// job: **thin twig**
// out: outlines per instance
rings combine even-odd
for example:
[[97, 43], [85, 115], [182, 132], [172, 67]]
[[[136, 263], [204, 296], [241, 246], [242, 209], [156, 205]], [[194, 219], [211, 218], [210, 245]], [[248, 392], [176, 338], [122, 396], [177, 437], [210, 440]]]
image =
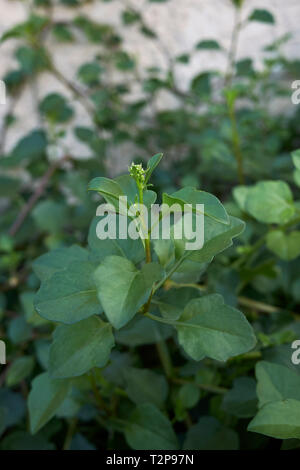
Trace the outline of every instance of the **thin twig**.
[[48, 169], [43, 176], [38, 186], [21, 211], [15, 221], [12, 225], [9, 230], [9, 236], [15, 236], [32, 210], [36, 203], [39, 199], [44, 193], [48, 185], [51, 178], [55, 172], [61, 165], [62, 162], [66, 161], [66, 159], [70, 157], [68, 155], [61, 160], [54, 162]]

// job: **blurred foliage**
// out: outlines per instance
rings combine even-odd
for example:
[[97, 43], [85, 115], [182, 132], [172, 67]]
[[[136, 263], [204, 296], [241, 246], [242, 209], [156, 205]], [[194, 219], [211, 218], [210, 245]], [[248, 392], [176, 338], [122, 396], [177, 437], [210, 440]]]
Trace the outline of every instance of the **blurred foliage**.
[[[299, 418], [290, 432], [288, 424], [300, 415], [299, 368], [291, 362], [292, 342], [300, 338], [299, 316], [300, 290], [299, 257], [300, 253], [299, 154], [299, 106], [293, 106], [290, 113], [281, 110], [291, 95], [290, 83], [300, 77], [300, 60], [288, 60], [283, 49], [290, 39], [289, 33], [264, 47], [262, 66], [247, 57], [237, 61], [236, 50], [244, 31], [253, 21], [271, 29], [276, 20], [273, 13], [259, 8], [246, 17], [243, 10], [246, 0], [232, 0], [232, 11], [235, 21], [230, 48], [210, 37], [200, 37], [193, 48], [173, 58], [144, 14], [147, 4], [155, 3], [157, 8], [172, 8], [172, 0], [148, 0], [137, 10], [130, 2], [108, 1], [120, 5], [120, 27], [115, 27], [87, 14], [85, 7], [93, 1], [79, 0], [35, 0], [30, 6], [27, 20], [4, 33], [0, 42], [15, 40], [14, 65], [4, 76], [9, 99], [0, 142], [0, 338], [6, 341], [8, 366], [0, 370], [0, 449], [109, 449], [140, 448], [139, 434], [133, 425], [124, 433], [124, 420], [150, 425], [141, 431], [141, 440], [151, 429], [164, 428], [171, 441], [155, 444], [161, 449], [174, 444], [174, 430], [182, 449], [214, 449], [297, 448], [300, 444]], [[213, 359], [192, 360], [179, 346], [168, 326], [161, 325], [157, 347], [157, 329], [151, 318], [143, 322], [134, 319], [131, 328], [127, 326], [116, 332], [116, 346], [107, 365], [72, 380], [72, 384], [54, 383], [46, 372], [52, 334], [55, 326], [37, 313], [33, 302], [42, 276], [51, 276], [74, 261], [84, 261], [84, 251], [76, 245], [86, 245], [88, 228], [96, 210], [98, 199], [86, 193], [88, 182], [95, 177], [109, 175], [110, 157], [130, 152], [135, 163], [145, 163], [150, 156], [164, 151], [165, 163], [152, 177], [157, 194], [171, 193], [180, 187], [196, 187], [214, 194], [222, 200], [228, 213], [245, 221], [246, 229], [234, 244], [210, 263], [187, 278], [174, 278], [169, 282], [201, 286], [205, 293], [222, 295], [229, 306], [241, 308], [252, 325], [258, 341], [254, 350], [223, 362]], [[36, 104], [40, 125], [23, 136], [8, 153], [5, 139], [18, 121], [16, 106], [26, 90], [46, 74], [57, 79], [58, 91], [45, 94]], [[134, 28], [142, 41], [149, 41], [165, 59], [166, 67], [142, 68], [137, 59], [125, 47], [126, 28]], [[82, 43], [98, 48], [94, 57], [87, 57], [74, 74], [65, 76], [56, 64], [52, 48], [61, 45], [70, 54]], [[200, 70], [183, 90], [179, 78], [181, 69], [193, 61], [203, 62], [204, 53], [226, 58], [226, 70]], [[185, 299], [173, 284], [162, 290], [159, 311], [162, 316], [181, 312], [191, 295]], [[46, 425], [32, 436], [27, 425], [28, 395], [47, 409]], [[71, 135], [86, 149], [81, 158], [73, 156], [65, 138]], [[56, 21], [55, 10], [62, 5], [74, 13]], [[175, 105], [163, 110], [161, 103], [167, 95]], [[87, 117], [84, 125], [77, 125], [76, 117], [84, 112]], [[172, 374], [168, 372], [167, 359], [172, 361]], [[267, 390], [270, 382], [275, 383], [273, 390]], [[144, 446], [154, 446], [144, 438]]]

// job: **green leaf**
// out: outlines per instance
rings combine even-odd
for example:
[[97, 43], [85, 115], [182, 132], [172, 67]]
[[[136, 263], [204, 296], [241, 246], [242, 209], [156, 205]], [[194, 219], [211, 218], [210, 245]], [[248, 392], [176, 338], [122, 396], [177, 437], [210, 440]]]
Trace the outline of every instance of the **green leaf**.
[[38, 278], [42, 281], [48, 279], [55, 273], [63, 270], [67, 268], [72, 262], [77, 261], [88, 261], [89, 256], [89, 252], [83, 248], [77, 245], [73, 245], [67, 248], [62, 248], [56, 249], [42, 255], [33, 262], [32, 265], [34, 271]]
[[294, 163], [295, 168], [298, 170], [300, 170], [300, 149], [293, 151], [291, 155], [292, 155], [293, 165]]
[[65, 97], [57, 93], [51, 93], [44, 97], [39, 106], [40, 111], [47, 119], [53, 123], [64, 123], [68, 121], [73, 115], [73, 109], [69, 106]]
[[299, 187], [300, 187], [300, 170], [296, 169], [293, 173], [293, 176], [295, 184]]
[[203, 416], [196, 425], [192, 426], [188, 431], [183, 447], [186, 450], [237, 450], [239, 446], [239, 441], [237, 433], [231, 429], [226, 427], [219, 422], [216, 418], [208, 416]]
[[51, 380], [48, 373], [43, 373], [35, 378], [32, 383], [32, 388], [29, 394], [28, 401], [28, 405], [29, 411], [31, 432], [34, 434], [46, 424], [54, 415], [66, 397], [68, 393], [70, 385], [70, 382], [65, 380]]
[[47, 140], [45, 132], [41, 130], [35, 130], [30, 133], [21, 139], [14, 148], [11, 153], [9, 158], [11, 158], [16, 162], [21, 162], [22, 160], [29, 161], [33, 160], [37, 160], [41, 158], [45, 155], [47, 144]]
[[231, 414], [240, 418], [248, 418], [254, 416], [257, 410], [256, 383], [254, 379], [250, 377], [239, 377], [234, 380], [233, 387], [230, 391], [225, 394], [223, 400], [222, 407], [226, 412]]
[[177, 439], [170, 422], [153, 404], [144, 404], [138, 406], [132, 413], [124, 430], [125, 434], [126, 440], [131, 448], [137, 450], [174, 450], [178, 449]]
[[98, 62], [91, 62], [81, 65], [80, 67], [77, 74], [80, 81], [86, 85], [89, 86], [97, 85], [99, 82], [99, 77], [101, 73], [103, 70], [101, 66], [100, 66]]
[[194, 77], [191, 83], [191, 91], [200, 98], [205, 99], [209, 99], [211, 94], [212, 88], [211, 82], [212, 72], [203, 72], [198, 75]]
[[246, 199], [245, 209], [250, 214], [260, 222], [270, 224], [274, 223], [281, 224], [287, 223], [293, 216], [295, 212], [295, 208], [293, 204], [293, 196], [288, 184], [282, 181], [263, 181], [258, 183], [250, 189]]
[[130, 25], [135, 23], [141, 19], [140, 14], [136, 11], [132, 9], [127, 9], [123, 11], [121, 17], [122, 15], [122, 20], [125, 25]]
[[32, 330], [30, 326], [26, 321], [24, 317], [25, 316], [18, 316], [14, 318], [10, 321], [10, 322], [8, 330], [8, 336], [11, 341], [15, 344], [19, 344], [27, 341], [31, 338], [32, 334]]
[[178, 339], [180, 344], [188, 355], [194, 360], [199, 361], [205, 357], [209, 357], [221, 361], [225, 361], [229, 358], [246, 352], [252, 349], [256, 343], [256, 339], [251, 326], [241, 312], [236, 309], [224, 304], [223, 298], [217, 294], [212, 294], [199, 299], [194, 299], [189, 302], [178, 322], [176, 322], [176, 328], [178, 332]]
[[198, 42], [195, 47], [199, 50], [220, 50], [221, 48], [218, 42], [214, 40], [203, 40], [199, 42]]
[[27, 378], [31, 373], [34, 367], [35, 362], [33, 356], [26, 356], [18, 358], [14, 361], [8, 370], [6, 378], [6, 384], [8, 387], [12, 387], [18, 384], [23, 380]]
[[43, 317], [52, 321], [68, 324], [72, 324], [96, 314], [100, 314], [102, 310], [97, 295], [97, 291], [93, 279], [94, 265], [84, 261], [82, 262], [74, 262], [69, 265], [67, 269], [53, 274], [50, 278], [43, 282], [35, 298], [35, 307], [38, 313]]
[[88, 191], [96, 191], [104, 197], [107, 202], [112, 204], [116, 207], [118, 207], [119, 197], [124, 196], [122, 189], [119, 184], [115, 181], [111, 179], [103, 177], [95, 177], [88, 185]]
[[[130, 260], [134, 263], [137, 263], [143, 260], [145, 256], [145, 251], [141, 238], [135, 239], [128, 237], [125, 239], [118, 238], [114, 239], [112, 238], [100, 239], [97, 235], [97, 225], [105, 216], [100, 216], [94, 218], [90, 227], [88, 238], [88, 243], [91, 250], [93, 259], [99, 262], [103, 261], [108, 256], [121, 256]], [[118, 228], [120, 220], [120, 216], [116, 213], [116, 224]], [[127, 218], [128, 225], [132, 221]]]
[[214, 256], [228, 248], [233, 244], [232, 239], [243, 232], [245, 224], [241, 219], [229, 216], [230, 225], [225, 225], [206, 218], [204, 224], [204, 245], [202, 249], [188, 252], [185, 253], [187, 260], [193, 261], [199, 263], [211, 262]]
[[191, 383], [188, 383], [181, 386], [178, 392], [178, 395], [177, 400], [179, 400], [181, 406], [185, 409], [189, 409], [194, 407], [198, 402], [200, 398], [201, 393], [200, 390], [195, 384]]
[[300, 438], [300, 400], [287, 399], [282, 401], [271, 402], [264, 405], [248, 426], [248, 431], [255, 432], [279, 439], [283, 439]]
[[149, 296], [154, 282], [159, 280], [162, 275], [161, 266], [157, 263], [150, 263], [143, 266], [141, 271], [137, 270], [132, 262], [124, 258], [117, 256], [108, 256], [103, 262], [95, 271], [94, 277], [98, 292], [98, 295], [106, 315], [109, 320], [117, 330], [129, 322], [140, 308], [147, 300]]
[[266, 244], [268, 248], [280, 258], [286, 261], [289, 261], [296, 258], [300, 255], [300, 231], [294, 231], [287, 234], [279, 230], [275, 230], [268, 233], [266, 239]]
[[209, 193], [202, 191], [196, 189], [192, 187], [186, 187], [178, 191], [177, 191], [171, 195], [164, 193], [163, 196], [163, 203], [171, 206], [178, 203], [183, 210], [185, 204], [189, 204], [193, 205], [193, 212], [196, 212], [195, 204], [204, 204], [204, 215], [207, 217], [224, 224], [229, 224], [229, 218], [227, 213], [225, 209], [218, 199], [213, 195]]
[[275, 20], [273, 14], [267, 10], [265, 9], [255, 9], [250, 15], [248, 19], [250, 20], [248, 21], [256, 21], [271, 24], [275, 24]]
[[33, 436], [24, 431], [16, 431], [11, 433], [4, 438], [1, 443], [1, 450], [23, 450], [27, 451], [34, 450], [55, 450], [55, 444], [48, 442], [44, 436], [40, 435]]
[[159, 323], [148, 318], [143, 316], [135, 316], [127, 325], [120, 330], [116, 331], [115, 338], [117, 343], [131, 347], [135, 347], [144, 345], [149, 344], [154, 344], [161, 340], [166, 339], [171, 336], [173, 332], [173, 328], [171, 326]]
[[105, 366], [109, 359], [111, 350], [114, 345], [114, 339], [111, 325], [102, 321], [100, 318], [94, 316], [81, 321], [73, 325], [62, 325], [57, 328], [54, 333], [54, 340], [51, 346], [49, 364], [49, 371], [52, 378], [64, 378], [80, 376], [84, 374], [95, 367], [101, 367]]
[[259, 408], [270, 402], [275, 402], [291, 398], [300, 401], [300, 376], [292, 370], [283, 365], [273, 363], [264, 361], [260, 361], [256, 366], [257, 388], [257, 395], [259, 399]]
[[173, 320], [177, 320], [181, 315], [183, 310], [190, 300], [194, 298], [200, 297], [200, 290], [195, 288], [181, 287], [182, 288], [173, 289], [169, 291], [165, 292], [157, 299], [153, 303], [158, 306], [161, 314], [164, 318]]
[[163, 153], [159, 153], [150, 158], [150, 159], [147, 164], [147, 166], [145, 182], [146, 183], [148, 182], [152, 174], [160, 162], [163, 157]]
[[123, 373], [126, 383], [126, 391], [129, 397], [134, 403], [138, 405], [146, 403], [151, 403], [159, 408], [162, 408], [167, 397], [168, 391], [168, 385], [165, 377], [147, 369], [140, 369], [133, 367], [126, 367]]

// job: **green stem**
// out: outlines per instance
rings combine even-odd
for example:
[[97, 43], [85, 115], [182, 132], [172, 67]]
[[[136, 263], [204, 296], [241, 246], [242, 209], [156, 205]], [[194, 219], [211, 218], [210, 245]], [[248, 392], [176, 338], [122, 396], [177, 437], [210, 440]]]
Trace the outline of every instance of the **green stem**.
[[156, 348], [162, 365], [167, 378], [171, 378], [173, 373], [173, 368], [170, 354], [168, 348], [168, 347], [165, 341], [161, 341], [157, 343], [156, 344]]
[[[150, 243], [149, 234], [145, 239], [145, 249], [146, 259], [146, 263], [150, 263], [151, 261], [151, 247]], [[143, 189], [142, 187], [138, 185], [139, 197], [139, 201], [142, 206], [143, 204]]]
[[229, 390], [228, 389], [221, 387], [216, 386], [211, 384], [200, 384], [184, 379], [178, 378], [174, 378], [171, 380], [175, 383], [184, 385], [185, 384], [192, 384], [203, 390], [214, 393], [223, 394], [227, 392]]
[[77, 424], [77, 418], [72, 418], [69, 422], [69, 424], [65, 440], [63, 446], [63, 450], [69, 450], [76, 428]]
[[164, 286], [163, 285], [172, 275], [180, 266], [185, 259], [184, 255], [183, 257], [182, 257], [177, 261], [171, 269], [158, 284], [154, 287], [153, 292], [154, 294], [160, 287]]

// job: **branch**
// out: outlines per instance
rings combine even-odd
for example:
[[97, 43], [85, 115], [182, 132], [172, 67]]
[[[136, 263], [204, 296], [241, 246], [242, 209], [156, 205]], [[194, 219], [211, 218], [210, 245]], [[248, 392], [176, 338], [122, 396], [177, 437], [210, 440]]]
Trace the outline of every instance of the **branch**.
[[50, 180], [55, 172], [60, 166], [62, 162], [66, 161], [69, 157], [68, 155], [61, 160], [54, 162], [48, 169], [43, 176], [38, 186], [21, 211], [15, 221], [12, 225], [9, 230], [9, 235], [13, 237], [17, 233], [32, 210], [36, 203], [44, 193], [48, 185]]

